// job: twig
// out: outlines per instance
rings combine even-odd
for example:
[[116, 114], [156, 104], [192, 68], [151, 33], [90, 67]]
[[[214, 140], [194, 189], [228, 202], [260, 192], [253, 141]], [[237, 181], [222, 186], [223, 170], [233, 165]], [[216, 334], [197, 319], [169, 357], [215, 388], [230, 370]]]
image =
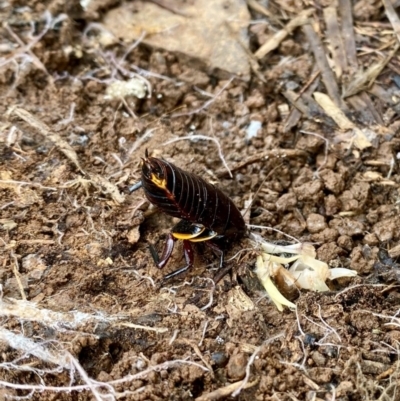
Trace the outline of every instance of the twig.
[[335, 74], [339, 80], [343, 73], [347, 68], [347, 59], [345, 54], [338, 21], [337, 16], [337, 8], [332, 6], [331, 6], [324, 8], [324, 18], [326, 23], [327, 29], [327, 36], [330, 42], [331, 46], [331, 51], [333, 56], [333, 60], [335, 64]]
[[37, 68], [41, 69], [43, 71], [52, 79], [45, 66], [33, 52], [32, 49], [44, 36], [47, 33], [51, 26], [51, 19], [52, 17], [49, 11], [45, 11], [46, 24], [42, 32], [34, 38], [31, 42], [26, 45], [19, 37], [11, 28], [7, 22], [4, 23], [4, 26], [8, 32], [13, 38], [20, 46], [17, 50], [13, 57], [14, 58], [19, 54], [24, 53], [29, 54]]
[[256, 357], [260, 351], [262, 347], [266, 345], [271, 343], [277, 339], [282, 337], [285, 335], [282, 333], [279, 334], [274, 336], [270, 338], [263, 342], [261, 346], [256, 348], [250, 358], [246, 366], [246, 373], [245, 377], [239, 387], [232, 393], [232, 397], [235, 397], [240, 394], [240, 393], [245, 387], [248, 383], [248, 381], [250, 377], [250, 369], [253, 364]]
[[389, 0], [382, 0], [382, 2], [385, 8], [386, 14], [394, 30], [397, 37], [398, 42], [400, 42], [400, 20], [398, 15], [395, 10], [391, 1]]
[[[314, 72], [313, 70], [313, 75], [300, 91], [295, 100], [302, 98], [305, 102], [304, 104], [308, 107], [307, 111], [310, 113], [309, 118], [315, 118], [314, 114], [318, 112], [320, 108], [312, 98], [311, 96], [318, 86], [320, 81], [319, 76], [320, 76], [320, 72], [316, 67]], [[301, 116], [301, 112], [297, 108], [293, 108], [290, 113], [285, 122], [284, 129], [283, 129], [285, 133], [298, 124], [300, 120]]]
[[384, 59], [379, 62], [373, 64], [364, 72], [356, 73], [352, 80], [348, 86], [344, 91], [343, 97], [346, 97], [354, 95], [363, 90], [367, 89], [373, 85], [375, 81], [390, 61], [395, 55], [400, 47], [399, 43], [396, 43], [395, 47], [389, 55]]
[[214, 97], [206, 102], [200, 107], [196, 109], [187, 112], [177, 113], [171, 115], [171, 118], [174, 118], [184, 116], [188, 116], [199, 113], [207, 108], [218, 99], [218, 98], [225, 89], [231, 84], [235, 77], [231, 77], [215, 95]]
[[260, 59], [278, 47], [282, 42], [289, 35], [298, 27], [302, 25], [306, 24], [308, 19], [315, 10], [311, 8], [302, 11], [298, 16], [293, 19], [281, 30], [277, 32], [266, 42], [258, 49], [254, 55], [258, 59]]
[[[287, 159], [285, 158], [303, 157], [307, 157], [307, 152], [297, 149], [273, 149], [268, 151], [267, 151], [251, 156], [243, 161], [238, 163], [230, 168], [231, 172], [239, 170], [249, 165], [266, 160], [273, 157]], [[226, 175], [226, 170], [218, 170], [216, 173], [217, 177], [221, 178]]]
[[117, 327], [127, 327], [136, 329], [141, 330], [149, 331], [153, 331], [159, 334], [162, 333], [168, 332], [168, 328], [156, 327], [145, 326], [131, 323], [129, 322], [118, 322], [120, 323], [116, 323], [112, 326]]
[[230, 169], [229, 168], [223, 155], [221, 146], [218, 140], [215, 138], [203, 135], [199, 135], [195, 134], [195, 135], [186, 136], [172, 139], [163, 143], [162, 146], [170, 144], [178, 141], [185, 140], [197, 140], [195, 139], [206, 140], [211, 141], [215, 143], [217, 147], [219, 156], [228, 173], [231, 178], [233, 177]]
[[11, 254], [12, 259], [14, 259], [14, 263], [12, 266], [14, 275], [16, 279], [20, 292], [22, 300], [26, 301], [26, 296], [23, 285], [22, 284], [21, 277], [19, 271], [18, 262], [17, 258], [13, 252], [12, 250], [10, 256]]
[[313, 51], [316, 63], [321, 72], [322, 79], [329, 95], [337, 106], [341, 108], [342, 110], [346, 110], [347, 108], [340, 96], [338, 87], [335, 76], [332, 71], [329, 65], [324, 49], [323, 45], [320, 39], [310, 24], [303, 25], [303, 30], [305, 33]]
[[236, 382], [220, 388], [211, 392], [196, 398], [195, 401], [216, 401], [228, 397], [239, 388], [244, 389], [251, 388], [259, 382], [259, 378], [258, 378], [251, 382], [248, 382], [242, 387], [244, 380]]
[[201, 353], [201, 352], [197, 344], [193, 341], [187, 339], [183, 339], [180, 341], [182, 341], [191, 347], [192, 347], [195, 353], [209, 370], [209, 372], [213, 374], [213, 371], [211, 366], [205, 359]]
[[357, 56], [356, 49], [356, 44], [354, 34], [352, 12], [352, 5], [351, 0], [339, 0], [339, 8], [341, 16], [342, 26], [342, 36], [344, 43], [345, 51], [350, 69], [352, 70], [351, 73], [357, 70], [358, 66]]
[[324, 154], [324, 159], [321, 165], [317, 168], [316, 173], [317, 173], [326, 165], [328, 158], [328, 153], [329, 145], [330, 143], [328, 139], [317, 133], [301, 130], [300, 132], [304, 134], [314, 136], [319, 138], [325, 141]]
[[357, 148], [361, 150], [371, 146], [371, 142], [369, 140], [361, 130], [351, 121], [347, 117], [343, 111], [325, 94], [319, 92], [315, 92], [314, 97], [318, 103], [324, 110], [327, 115], [332, 118], [339, 127], [344, 131], [351, 130], [353, 135], [354, 143]]
[[247, 5], [255, 11], [267, 17], [272, 21], [281, 26], [283, 26], [283, 25], [279, 19], [275, 16], [273, 12], [271, 12], [261, 4], [255, 0], [247, 0]]
[[13, 106], [9, 109], [7, 113], [10, 116], [14, 114], [30, 125], [37, 130], [38, 133], [42, 135], [55, 144], [58, 149], [77, 167], [79, 171], [85, 174], [79, 163], [77, 154], [73, 148], [63, 139], [56, 133], [52, 133], [49, 127], [23, 108]]

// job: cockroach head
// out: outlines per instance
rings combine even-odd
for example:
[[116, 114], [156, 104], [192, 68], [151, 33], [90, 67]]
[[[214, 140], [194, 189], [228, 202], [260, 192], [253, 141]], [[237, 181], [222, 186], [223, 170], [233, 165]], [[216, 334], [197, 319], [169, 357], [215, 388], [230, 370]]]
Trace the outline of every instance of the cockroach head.
[[152, 157], [145, 157], [142, 161], [142, 179], [147, 182], [150, 181], [159, 187], [165, 187], [166, 183], [166, 173], [164, 167], [162, 163], [159, 159]]

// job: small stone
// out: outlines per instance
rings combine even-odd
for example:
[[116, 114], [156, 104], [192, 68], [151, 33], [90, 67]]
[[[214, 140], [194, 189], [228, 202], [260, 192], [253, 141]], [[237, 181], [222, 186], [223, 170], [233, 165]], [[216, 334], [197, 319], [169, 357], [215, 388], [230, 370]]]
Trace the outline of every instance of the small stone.
[[306, 222], [308, 231], [311, 233], [316, 233], [321, 231], [328, 227], [323, 216], [315, 213], [311, 213], [308, 217]]
[[364, 225], [362, 222], [347, 218], [335, 218], [330, 221], [329, 223], [329, 227], [337, 229], [340, 235], [345, 235], [352, 236], [356, 235], [363, 234], [364, 230]]
[[322, 196], [322, 189], [323, 185], [321, 181], [319, 180], [313, 180], [315, 181], [308, 182], [294, 188], [294, 191], [299, 201], [313, 200], [316, 201], [319, 197], [321, 193]]
[[318, 233], [316, 233], [311, 236], [311, 240], [314, 242], [318, 242], [322, 243], [331, 242], [335, 241], [339, 235], [337, 230], [335, 229], [329, 228], [325, 228], [325, 229]]
[[352, 238], [346, 235], [342, 235], [338, 238], [337, 242], [340, 247], [349, 251], [351, 251], [353, 247], [353, 243]]
[[326, 366], [326, 357], [319, 352], [318, 351], [314, 351], [311, 356], [312, 360], [314, 361], [316, 365], [322, 367]]
[[297, 204], [297, 198], [295, 194], [293, 193], [289, 193], [282, 195], [276, 202], [276, 207], [278, 211], [286, 211], [294, 208]]
[[325, 210], [325, 214], [328, 216], [332, 216], [338, 213], [339, 207], [338, 202], [335, 196], [331, 194], [327, 196], [326, 196], [324, 200]]
[[335, 173], [331, 170], [326, 170], [322, 172], [321, 173], [321, 177], [323, 180], [326, 189], [331, 190], [334, 194], [338, 194], [342, 192], [344, 187], [344, 182], [341, 174]]
[[395, 235], [395, 233], [398, 229], [397, 219], [390, 218], [382, 221], [377, 222], [373, 227], [373, 232], [379, 240], [381, 242], [386, 242], [392, 240]]
[[324, 262], [328, 263], [333, 260], [337, 258], [343, 251], [341, 248], [336, 245], [336, 242], [329, 242], [331, 243], [326, 243], [320, 246], [317, 251], [317, 259]]
[[365, 243], [366, 245], [373, 246], [378, 245], [379, 241], [375, 234], [373, 233], [368, 233], [364, 236], [363, 243]]
[[245, 375], [245, 370], [247, 365], [248, 359], [246, 354], [244, 353], [239, 353], [237, 354], [232, 356], [229, 361], [227, 367], [227, 374], [229, 378], [236, 381], [239, 380], [243, 379]]
[[127, 238], [129, 243], [133, 244], [137, 243], [140, 238], [140, 235], [139, 226], [134, 226], [127, 234]]
[[47, 267], [43, 260], [36, 254], [29, 254], [22, 259], [22, 266], [28, 273], [29, 278], [36, 280], [39, 280], [42, 276]]

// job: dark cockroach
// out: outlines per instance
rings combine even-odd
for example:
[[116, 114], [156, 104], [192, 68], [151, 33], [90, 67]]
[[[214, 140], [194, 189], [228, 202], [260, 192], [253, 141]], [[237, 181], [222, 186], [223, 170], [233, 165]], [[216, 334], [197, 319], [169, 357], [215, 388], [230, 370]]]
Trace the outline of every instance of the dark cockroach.
[[163, 268], [167, 263], [172, 253], [176, 240], [182, 240], [186, 265], [164, 277], [167, 279], [178, 275], [193, 266], [194, 258], [192, 243], [206, 241], [206, 244], [220, 255], [220, 267], [223, 266], [225, 250], [230, 243], [242, 237], [245, 232], [245, 222], [240, 212], [231, 199], [220, 190], [200, 177], [191, 173], [186, 172], [171, 163], [164, 160], [149, 156], [146, 149], [145, 157], [142, 161], [141, 181], [130, 188], [131, 192], [142, 187], [148, 200], [162, 211], [174, 217], [178, 217], [182, 220], [174, 226], [169, 234], [161, 258], [152, 246], [150, 248], [154, 261], [159, 268]]

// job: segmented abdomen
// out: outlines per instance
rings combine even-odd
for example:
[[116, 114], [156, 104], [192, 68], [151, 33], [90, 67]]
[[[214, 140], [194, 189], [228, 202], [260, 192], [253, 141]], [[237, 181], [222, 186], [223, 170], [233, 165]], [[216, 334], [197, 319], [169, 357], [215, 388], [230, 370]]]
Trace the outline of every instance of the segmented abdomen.
[[172, 216], [187, 220], [193, 223], [199, 223], [221, 235], [233, 238], [243, 236], [245, 229], [245, 224], [241, 214], [231, 199], [220, 190], [200, 177], [184, 171], [178, 167], [166, 161], [159, 159], [150, 157], [146, 160], [152, 168], [162, 172], [165, 182], [165, 186], [163, 187], [153, 182], [149, 177], [148, 171], [142, 170], [142, 181], [146, 196], [149, 201], [166, 213]]

